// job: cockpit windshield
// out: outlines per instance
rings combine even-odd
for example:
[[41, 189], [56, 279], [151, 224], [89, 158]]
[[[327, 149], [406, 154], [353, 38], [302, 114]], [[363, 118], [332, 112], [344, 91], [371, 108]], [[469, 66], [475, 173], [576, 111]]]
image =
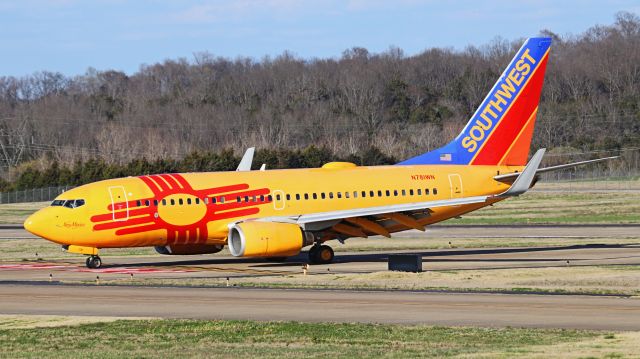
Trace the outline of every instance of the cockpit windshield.
[[85, 204], [85, 200], [83, 199], [73, 199], [71, 200], [54, 200], [51, 204], [51, 206], [63, 206], [69, 208], [76, 208], [81, 206]]

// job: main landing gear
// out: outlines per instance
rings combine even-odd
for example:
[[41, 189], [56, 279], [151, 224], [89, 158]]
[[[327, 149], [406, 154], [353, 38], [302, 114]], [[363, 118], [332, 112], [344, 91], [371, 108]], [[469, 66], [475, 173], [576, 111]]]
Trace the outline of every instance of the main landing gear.
[[327, 264], [332, 262], [334, 258], [334, 252], [332, 248], [328, 245], [324, 245], [314, 244], [309, 250], [308, 255], [309, 253], [309, 261], [313, 264]]
[[96, 255], [92, 255], [86, 258], [86, 267], [92, 269], [97, 269], [101, 267], [102, 266], [102, 262], [100, 257]]

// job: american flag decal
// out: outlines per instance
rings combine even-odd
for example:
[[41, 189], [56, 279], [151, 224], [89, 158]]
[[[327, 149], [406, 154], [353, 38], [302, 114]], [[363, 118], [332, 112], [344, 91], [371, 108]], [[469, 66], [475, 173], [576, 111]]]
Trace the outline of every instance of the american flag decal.
[[443, 154], [440, 154], [440, 161], [445, 161], [449, 162], [452, 161], [452, 157], [451, 153], [447, 153]]

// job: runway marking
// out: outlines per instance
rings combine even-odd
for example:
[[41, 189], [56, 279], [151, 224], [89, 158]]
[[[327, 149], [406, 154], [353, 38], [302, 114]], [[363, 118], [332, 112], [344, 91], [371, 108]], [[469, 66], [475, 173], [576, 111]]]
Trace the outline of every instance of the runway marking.
[[169, 268], [137, 267], [136, 268], [128, 267], [110, 267], [98, 269], [92, 269], [81, 267], [74, 263], [24, 263], [0, 264], [0, 271], [23, 270], [57, 270], [71, 272], [104, 273], [113, 274], [122, 274], [137, 273], [141, 274], [172, 273], [216, 272], [236, 273], [256, 275], [289, 275], [293, 271], [264, 270], [260, 270], [248, 268], [230, 268], [214, 267], [192, 266], [173, 266]]
[[0, 270], [14, 270], [35, 269], [65, 269], [68, 267], [64, 265], [41, 264], [3, 264], [5, 265], [0, 265]]
[[4, 264], [0, 266], [0, 270], [39, 270], [52, 269], [76, 272], [84, 272], [107, 273], [118, 274], [141, 273], [182, 273], [191, 272], [193, 271], [182, 269], [166, 269], [144, 268], [136, 268], [122, 267], [98, 269], [93, 269], [71, 266], [72, 265], [49, 264]]

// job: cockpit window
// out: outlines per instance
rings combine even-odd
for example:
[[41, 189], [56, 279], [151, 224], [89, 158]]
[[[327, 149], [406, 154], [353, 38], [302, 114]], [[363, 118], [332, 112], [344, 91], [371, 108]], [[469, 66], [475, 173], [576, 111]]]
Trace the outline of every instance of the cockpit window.
[[51, 206], [63, 206], [69, 208], [76, 208], [81, 206], [85, 204], [85, 200], [83, 199], [76, 199], [74, 200], [54, 200], [51, 204]]

